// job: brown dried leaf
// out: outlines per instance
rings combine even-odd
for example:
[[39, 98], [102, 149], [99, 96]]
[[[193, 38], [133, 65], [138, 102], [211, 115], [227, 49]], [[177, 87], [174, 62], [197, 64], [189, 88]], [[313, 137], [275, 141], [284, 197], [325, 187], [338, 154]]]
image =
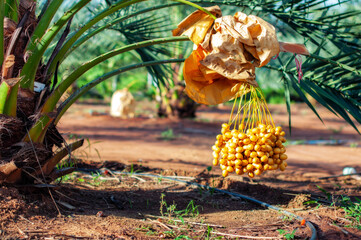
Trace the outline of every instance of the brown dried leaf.
[[[206, 13], [200, 10], [197, 10], [191, 14], [180, 23], [179, 23], [177, 28], [172, 31], [173, 36], [177, 36], [184, 35], [189, 37], [191, 41], [198, 45], [203, 41], [205, 36], [214, 23], [214, 19]], [[217, 17], [221, 16], [221, 10], [217, 5], [212, 7], [206, 8], [207, 10]]]
[[4, 67], [8, 69], [12, 67], [15, 63], [15, 57], [14, 55], [11, 55], [7, 56], [7, 57], [4, 63]]
[[279, 42], [280, 47], [280, 51], [284, 52], [288, 52], [297, 54], [306, 55], [310, 55], [310, 54], [306, 47], [302, 44], [293, 43], [283, 42]]
[[[187, 35], [194, 43], [196, 48], [186, 60], [184, 66], [184, 76], [186, 84], [186, 91], [190, 98], [199, 103], [213, 105], [225, 102], [235, 97], [241, 86], [248, 85], [258, 86], [255, 74], [255, 67], [261, 67], [267, 64], [273, 56], [277, 55], [280, 51], [280, 45], [277, 39], [275, 28], [270, 24], [259, 17], [238, 12], [233, 16], [218, 17], [222, 15], [218, 5], [212, 8], [208, 8], [212, 13], [217, 12], [218, 19], [214, 20], [202, 11], [196, 11], [183, 20], [173, 32], [173, 35]], [[298, 45], [285, 43], [281, 43], [282, 51], [285, 51], [302, 54], [308, 54], [307, 49], [302, 45]]]

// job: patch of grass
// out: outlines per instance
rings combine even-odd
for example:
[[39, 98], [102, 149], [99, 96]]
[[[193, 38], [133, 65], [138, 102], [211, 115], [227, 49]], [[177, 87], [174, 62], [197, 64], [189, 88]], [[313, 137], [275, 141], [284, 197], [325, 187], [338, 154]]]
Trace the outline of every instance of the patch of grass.
[[136, 228], [137, 231], [146, 232], [146, 235], [151, 236], [155, 235], [159, 235], [160, 234], [156, 231], [150, 226], [143, 226], [139, 228]]
[[324, 189], [318, 185], [315, 186], [326, 195], [328, 201], [331, 201], [332, 199], [332, 194]]
[[[67, 182], [72, 181], [76, 179], [76, 175], [73, 171], [73, 173], [68, 174], [56, 179], [55, 183], [56, 182], [58, 183], [63, 182]], [[63, 167], [59, 167], [57, 164], [57, 168], [60, 169]]]
[[344, 196], [336, 197], [321, 187], [317, 185], [316, 186], [317, 188], [324, 193], [329, 201], [333, 201], [331, 205], [336, 206], [336, 205], [343, 209], [345, 213], [345, 218], [351, 221], [351, 225], [345, 225], [345, 227], [349, 227], [354, 228], [361, 230], [361, 201], [359, 198], [355, 197], [356, 201], [354, 203], [349, 196]]
[[290, 222], [294, 220], [294, 217], [292, 216], [287, 215], [283, 215], [282, 217], [282, 221], [289, 221]]
[[175, 238], [176, 236], [176, 232], [175, 234], [174, 230], [168, 230], [170, 231], [165, 231], [162, 233], [166, 236], [163, 237], [170, 238]]
[[207, 225], [207, 230], [205, 238], [206, 236], [205, 240], [206, 238], [207, 240], [211, 238], [212, 234], [213, 228]]
[[86, 138], [81, 135], [73, 134], [69, 134], [68, 136], [69, 140], [72, 140], [77, 141], [81, 139], [85, 139], [85, 141], [87, 144], [87, 145], [82, 147], [82, 150], [77, 150], [76, 153], [77, 153], [75, 159], [83, 158], [88, 159], [90, 154], [92, 153], [92, 151], [93, 149], [96, 153], [100, 161], [102, 161], [101, 156], [99, 151], [94, 145], [101, 142], [102, 141], [98, 141], [92, 142], [88, 139], [90, 138]]
[[283, 229], [279, 229], [276, 231], [278, 231], [282, 238], [289, 240], [295, 239], [295, 232], [298, 230], [296, 229], [295, 229], [291, 232], [289, 232]]
[[166, 202], [165, 198], [165, 194], [162, 193], [160, 199], [160, 212], [161, 216], [167, 216], [171, 221], [171, 218], [179, 218], [184, 225], [184, 222], [183, 217], [197, 217], [199, 214], [199, 210], [200, 206], [195, 204], [193, 200], [190, 201], [185, 209], [181, 210], [177, 210], [177, 206], [174, 202], [170, 205]]
[[175, 134], [172, 128], [170, 128], [166, 130], [161, 133], [161, 139], [163, 140], [170, 141], [175, 139], [181, 136]]
[[348, 227], [353, 227], [358, 229], [361, 230], [361, 200], [355, 196], [356, 202], [351, 201], [350, 197], [346, 196], [342, 196], [341, 200], [340, 201], [341, 207], [345, 212], [345, 217], [351, 221], [353, 223], [350, 225], [345, 226]]
[[358, 147], [358, 143], [351, 143], [350, 146], [350, 148], [357, 148]]
[[100, 179], [101, 175], [100, 173], [91, 173], [92, 178], [91, 181], [88, 182], [88, 184], [95, 186], [99, 186], [106, 181], [104, 180], [102, 180]]
[[328, 130], [330, 130], [333, 134], [337, 134], [341, 132], [344, 128], [344, 126], [341, 126], [337, 128], [329, 127], [328, 126]]
[[179, 235], [181, 236], [177, 236], [177, 237], [173, 239], [176, 240], [191, 240], [193, 239], [185, 235]]
[[309, 200], [311, 201], [307, 201], [302, 204], [313, 207], [315, 207], [315, 209], [317, 209], [321, 206], [321, 202], [320, 204], [317, 200]]
[[161, 184], [163, 178], [161, 174], [157, 179], [158, 184]]

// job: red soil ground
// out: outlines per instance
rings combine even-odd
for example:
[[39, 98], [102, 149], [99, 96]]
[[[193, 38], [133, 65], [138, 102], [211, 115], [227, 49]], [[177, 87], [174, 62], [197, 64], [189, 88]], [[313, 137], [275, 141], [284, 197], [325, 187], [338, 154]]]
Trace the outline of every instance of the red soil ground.
[[[47, 189], [29, 192], [29, 188], [19, 190], [9, 187], [0, 187], [0, 238], [61, 239], [158, 239], [162, 238], [175, 239], [233, 239], [244, 235], [246, 239], [275, 239], [283, 237], [277, 230], [282, 229], [289, 233], [295, 230], [295, 239], [309, 239], [311, 231], [295, 219], [284, 217], [281, 213], [223, 194], [197, 189], [164, 179], [121, 175], [117, 172], [121, 170], [141, 170], [147, 173], [175, 176], [186, 176], [185, 180], [191, 180], [250, 196], [260, 200], [286, 209], [309, 220], [315, 225], [319, 239], [361, 239], [361, 234], [357, 229], [346, 227], [353, 224], [352, 219], [346, 217], [343, 209], [330, 204], [348, 195], [353, 199], [361, 196], [361, 180], [356, 176], [344, 176], [326, 179], [319, 178], [341, 174], [344, 167], [351, 166], [361, 170], [361, 137], [355, 130], [342, 120], [322, 108], [318, 108], [324, 124], [303, 104], [292, 105], [292, 136], [288, 131], [288, 116], [284, 105], [271, 105], [270, 109], [277, 125], [283, 126], [287, 130], [289, 165], [285, 172], [276, 171], [268, 172], [253, 179], [232, 174], [224, 180], [220, 175], [220, 169], [214, 168], [210, 173], [206, 170], [211, 164], [211, 148], [220, 129], [221, 124], [228, 121], [230, 107], [209, 108], [201, 107], [195, 120], [160, 119], [153, 117], [154, 106], [150, 104], [142, 104], [138, 111], [138, 117], [131, 119], [121, 119], [108, 116], [109, 107], [102, 105], [79, 104], [74, 106], [59, 124], [60, 130], [67, 138], [83, 137], [89, 140], [77, 154], [78, 158], [94, 167], [106, 167], [115, 173], [116, 177], [107, 175], [96, 176], [77, 172], [50, 191], [62, 215], [58, 217], [58, 211]], [[169, 205], [176, 204], [176, 210], [185, 209], [191, 200], [198, 206], [199, 216], [188, 215], [183, 218], [190, 223], [182, 224], [178, 214], [163, 210], [163, 218], [160, 210], [162, 194], [166, 194], [162, 200]], [[171, 128], [173, 140], [165, 140], [161, 135]], [[320, 144], [311, 144], [310, 140], [333, 140]], [[310, 200], [317, 201], [312, 204], [303, 204]], [[83, 167], [90, 167], [85, 164], [79, 164]]]

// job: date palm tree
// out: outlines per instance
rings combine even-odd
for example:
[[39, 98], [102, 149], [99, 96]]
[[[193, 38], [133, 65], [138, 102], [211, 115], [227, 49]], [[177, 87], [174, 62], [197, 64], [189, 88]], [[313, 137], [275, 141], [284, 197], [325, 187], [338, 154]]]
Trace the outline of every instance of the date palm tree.
[[[292, 87], [306, 103], [317, 113], [306, 97], [306, 92], [331, 111], [343, 118], [357, 130], [354, 121], [361, 123], [360, 102], [361, 96], [360, 92], [361, 80], [360, 35], [359, 24], [353, 20], [361, 12], [355, 9], [339, 8], [338, 4], [329, 5], [327, 0], [272, 0], [240, 1], [232, 0], [216, 1], [196, 0], [191, 2], [180, 0], [156, 2], [152, 6], [140, 5], [144, 0], [105, 1], [110, 5], [95, 14], [79, 28], [72, 29], [72, 19], [82, 8], [91, 7], [91, 0], [79, 0], [70, 4], [65, 0], [47, 0], [41, 2], [39, 15], [35, 15], [36, 0], [0, 0], [0, 63], [1, 67], [0, 92], [0, 183], [49, 183], [60, 176], [70, 173], [74, 168], [54, 168], [60, 161], [82, 145], [82, 140], [67, 144], [55, 127], [63, 115], [76, 100], [93, 87], [111, 77], [132, 69], [147, 67], [149, 72], [153, 74], [158, 88], [175, 86], [164, 63], [181, 63], [183, 59], [166, 58], [172, 55], [172, 49], [159, 47], [166, 43], [188, 41], [187, 37], [169, 37], [169, 35], [152, 35], [157, 31], [148, 31], [160, 26], [156, 25], [141, 26], [147, 22], [139, 21], [144, 13], [158, 11], [184, 4], [204, 10], [196, 4], [229, 6], [238, 11], [259, 15], [275, 25], [280, 34], [280, 40], [302, 39], [312, 52], [303, 65], [304, 77], [298, 83], [297, 68], [292, 61], [294, 57], [280, 54], [279, 58], [267, 67], [271, 71], [278, 73], [285, 91], [286, 103], [289, 109], [290, 103], [289, 92]], [[112, 50], [83, 63], [62, 79], [58, 79], [59, 66], [77, 48], [88, 44], [87, 40], [106, 29], [114, 29], [126, 36], [123, 46]], [[115, 56], [134, 50], [142, 61], [138, 63], [120, 67], [86, 84], [63, 102], [59, 101], [67, 89], [91, 68]], [[66, 1], [70, 8], [56, 20], [53, 19], [60, 7]], [[342, 6], [353, 1], [347, 0], [342, 2]], [[124, 11], [119, 15], [115, 14], [120, 11]], [[141, 6], [136, 9], [131, 6]], [[51, 49], [51, 55], [46, 55]], [[333, 8], [339, 11], [332, 12]]]

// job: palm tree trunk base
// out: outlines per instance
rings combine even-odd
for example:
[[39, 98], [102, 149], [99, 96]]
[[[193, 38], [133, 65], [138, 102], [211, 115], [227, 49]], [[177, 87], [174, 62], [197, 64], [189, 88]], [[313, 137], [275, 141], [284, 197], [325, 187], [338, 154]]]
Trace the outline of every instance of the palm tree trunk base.
[[25, 134], [25, 127], [23, 122], [18, 118], [8, 116], [1, 114], [0, 115], [0, 157], [4, 155], [3, 150], [2, 152], [3, 149], [11, 146], [16, 143], [21, 141], [21, 139]]

